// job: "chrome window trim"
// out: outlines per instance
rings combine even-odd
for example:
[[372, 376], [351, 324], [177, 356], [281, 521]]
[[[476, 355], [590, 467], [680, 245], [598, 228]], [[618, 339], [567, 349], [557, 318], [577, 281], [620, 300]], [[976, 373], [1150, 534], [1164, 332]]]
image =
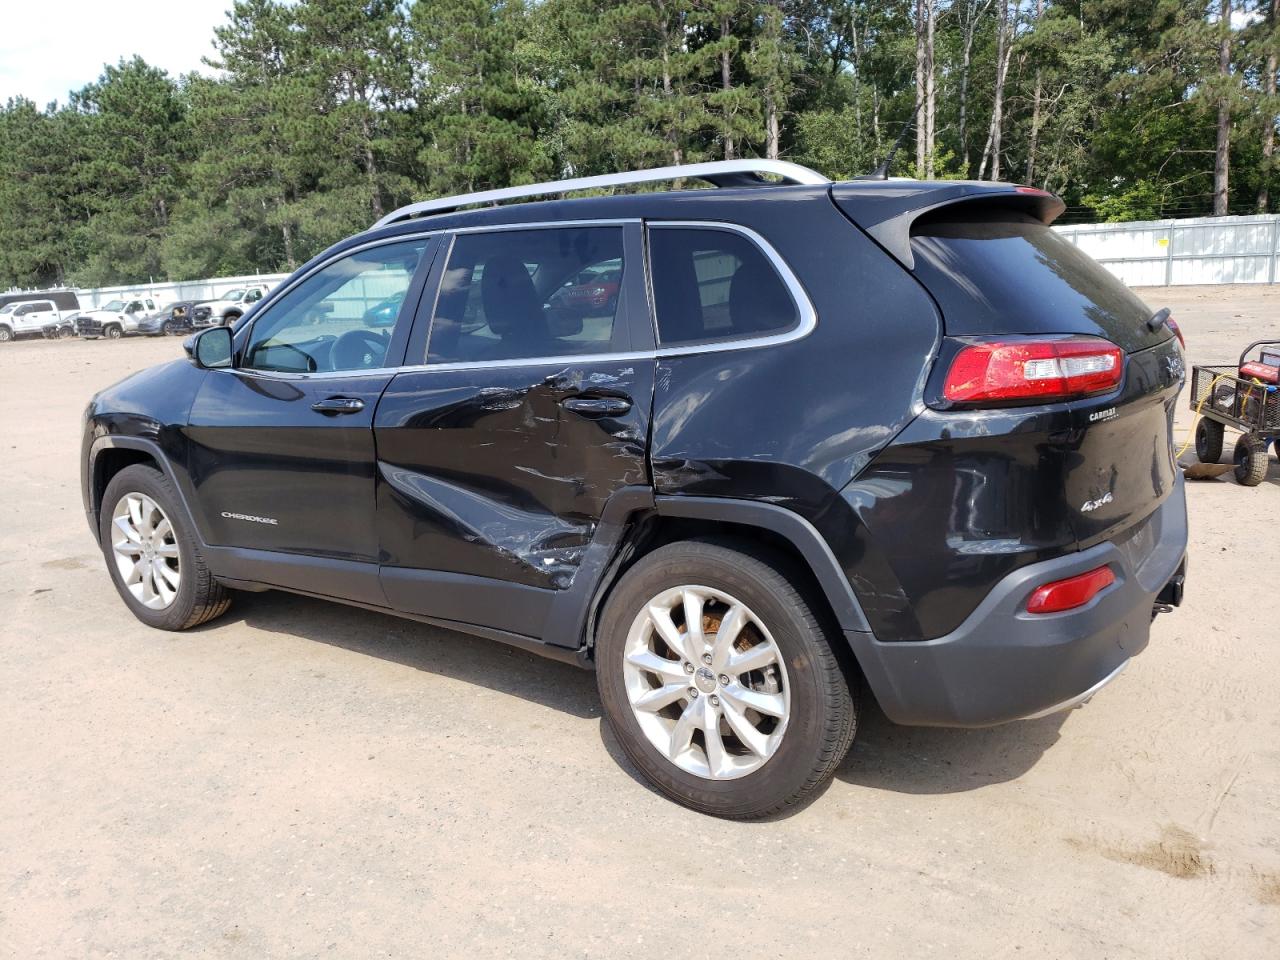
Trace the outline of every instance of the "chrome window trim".
[[[688, 228], [722, 230], [744, 236], [757, 246], [775, 268], [796, 305], [801, 318], [797, 325], [783, 332], [760, 337], [705, 342], [669, 347], [658, 346], [655, 350], [515, 358], [502, 360], [407, 364], [397, 367], [382, 367], [365, 370], [304, 372], [262, 371], [238, 367], [222, 369], [242, 375], [290, 381], [344, 379], [437, 371], [455, 371], [542, 366], [565, 366], [587, 363], [624, 363], [776, 346], [800, 340], [812, 333], [817, 324], [816, 310], [796, 275], [768, 241], [749, 227], [723, 221], [701, 220], [675, 220], [645, 221], [640, 217], [496, 224], [415, 232], [370, 241], [347, 249], [325, 260], [287, 284], [272, 292], [272, 296], [282, 296], [311, 275], [338, 260], [367, 249], [387, 244], [446, 235], [450, 237], [449, 246], [436, 255], [444, 257], [443, 268], [447, 270], [453, 235], [466, 233], [621, 225], [642, 223], [648, 228]], [[433, 321], [440, 291], [437, 283], [428, 322]], [[656, 318], [650, 289], [650, 317], [657, 340]], [[256, 313], [246, 330], [251, 331], [264, 309]], [[644, 270], [650, 271], [650, 259], [646, 243]]]
[[[754, 230], [744, 226], [722, 221], [663, 220], [647, 222], [648, 229], [678, 228], [691, 229], [715, 229], [742, 235], [752, 242], [768, 259], [783, 282], [797, 308], [799, 320], [795, 326], [781, 332], [758, 337], [706, 341], [678, 346], [662, 347], [656, 316], [656, 300], [653, 300], [653, 316], [655, 341], [659, 344], [656, 352], [658, 357], [677, 356], [775, 346], [802, 339], [812, 333], [818, 323], [816, 311], [803, 286], [790, 267], [767, 240]], [[646, 260], [651, 262], [651, 257], [646, 255]]]

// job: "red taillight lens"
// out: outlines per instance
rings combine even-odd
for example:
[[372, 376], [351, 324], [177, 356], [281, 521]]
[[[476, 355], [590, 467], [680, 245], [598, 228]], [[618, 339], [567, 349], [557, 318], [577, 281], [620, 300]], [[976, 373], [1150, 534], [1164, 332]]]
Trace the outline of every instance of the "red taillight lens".
[[1065, 611], [1085, 605], [1104, 589], [1114, 583], [1116, 578], [1110, 567], [1105, 565], [1080, 575], [1043, 585], [1033, 593], [1027, 604], [1027, 611], [1034, 614], [1045, 614]]
[[1184, 350], [1185, 350], [1185, 338], [1179, 326], [1172, 316], [1169, 316], [1166, 320], [1166, 324], [1172, 329]]
[[1116, 388], [1122, 379], [1124, 353], [1118, 346], [1100, 338], [1082, 336], [1039, 340], [1035, 339], [991, 341], [967, 345], [953, 359], [945, 380], [943, 395], [948, 402], [969, 404], [1065, 399], [1107, 392]]

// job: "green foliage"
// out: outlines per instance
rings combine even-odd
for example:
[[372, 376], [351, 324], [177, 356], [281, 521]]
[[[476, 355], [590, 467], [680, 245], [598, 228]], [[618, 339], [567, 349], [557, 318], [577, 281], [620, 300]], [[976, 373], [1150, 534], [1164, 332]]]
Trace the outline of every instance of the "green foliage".
[[[866, 173], [879, 163], [912, 117], [915, 97], [916, 0], [236, 0], [214, 38], [216, 77], [169, 77], [136, 58], [112, 65], [64, 105], [41, 109], [21, 98], [0, 107], [0, 285], [104, 284], [290, 269], [408, 199], [645, 166], [777, 152], [840, 179]], [[1013, 30], [1001, 128], [1001, 171], [1062, 194], [1072, 217], [1117, 220], [1210, 213], [1219, 106], [1225, 103], [1231, 119], [1229, 211], [1276, 210], [1280, 193], [1275, 72], [1280, 43], [1272, 0], [1232, 0], [1234, 27], [1221, 22], [1219, 0], [935, 0], [936, 143], [929, 176], [974, 177], [983, 159], [995, 94], [998, 11], [1007, 1]], [[892, 165], [893, 175], [914, 175], [914, 135], [909, 131]], [[1223, 74], [1217, 59], [1225, 37], [1231, 65]]]

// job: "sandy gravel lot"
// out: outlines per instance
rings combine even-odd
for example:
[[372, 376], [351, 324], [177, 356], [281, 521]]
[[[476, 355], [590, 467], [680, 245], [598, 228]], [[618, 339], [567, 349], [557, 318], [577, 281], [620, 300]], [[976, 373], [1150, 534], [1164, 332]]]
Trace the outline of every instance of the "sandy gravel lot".
[[[765, 825], [724, 823], [677, 808], [639, 784], [603, 728], [590, 675], [477, 639], [285, 594], [241, 595], [226, 618], [185, 636], [153, 632], [134, 621], [113, 591], [83, 518], [78, 490], [79, 416], [90, 393], [127, 373], [181, 352], [178, 340], [6, 344], [0, 353], [0, 957], [685, 957], [1280, 957], [1280, 465], [1253, 491], [1225, 479], [1191, 487], [1192, 552], [1187, 604], [1157, 621], [1150, 648], [1094, 702], [1069, 714], [979, 732], [898, 729], [868, 709], [852, 753], [827, 793], [794, 817]], [[1173, 305], [1197, 361], [1229, 359], [1254, 336], [1280, 335], [1280, 288], [1144, 290], [1151, 306]]]

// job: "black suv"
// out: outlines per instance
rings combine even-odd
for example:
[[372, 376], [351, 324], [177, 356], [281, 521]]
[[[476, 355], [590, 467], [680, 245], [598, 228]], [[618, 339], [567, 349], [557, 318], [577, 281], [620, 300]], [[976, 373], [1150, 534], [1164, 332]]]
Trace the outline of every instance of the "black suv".
[[[836, 184], [793, 164], [740, 160], [493, 191], [408, 206], [300, 268], [234, 329], [211, 328], [186, 341], [189, 357], [153, 367], [97, 394], [87, 410], [82, 462], [85, 509], [121, 597], [142, 622], [184, 630], [226, 611], [233, 590], [284, 589], [455, 628], [595, 670], [605, 714], [630, 759], [661, 791], [696, 809], [731, 817], [762, 817], [806, 798], [832, 774], [853, 740], [861, 689], [898, 723], [977, 726], [1036, 716], [1083, 702], [1146, 646], [1154, 613], [1180, 603], [1187, 537], [1183, 486], [1171, 449], [1172, 406], [1185, 376], [1177, 328], [1046, 225], [1064, 208], [1044, 191], [994, 183], [863, 180]], [[500, 204], [525, 197], [679, 177], [719, 188]], [[617, 278], [607, 296], [566, 296], [586, 273]]]

